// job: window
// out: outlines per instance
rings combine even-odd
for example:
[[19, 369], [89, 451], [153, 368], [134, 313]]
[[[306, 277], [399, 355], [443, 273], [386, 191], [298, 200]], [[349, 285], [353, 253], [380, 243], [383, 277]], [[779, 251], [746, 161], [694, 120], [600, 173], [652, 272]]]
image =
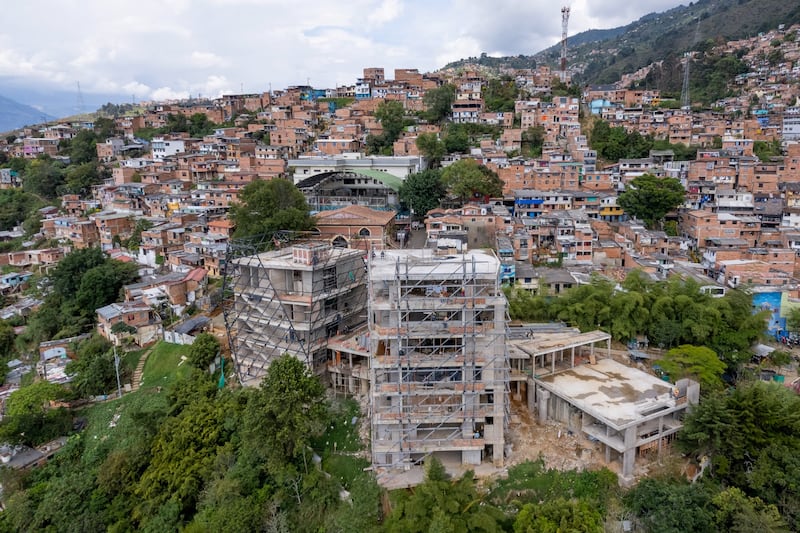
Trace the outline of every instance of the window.
[[325, 300], [324, 305], [324, 310], [326, 314], [334, 311], [338, 309], [338, 303], [336, 298], [330, 298]]
[[335, 289], [338, 285], [336, 277], [336, 268], [334, 267], [323, 269], [323, 282], [324, 290], [329, 291]]

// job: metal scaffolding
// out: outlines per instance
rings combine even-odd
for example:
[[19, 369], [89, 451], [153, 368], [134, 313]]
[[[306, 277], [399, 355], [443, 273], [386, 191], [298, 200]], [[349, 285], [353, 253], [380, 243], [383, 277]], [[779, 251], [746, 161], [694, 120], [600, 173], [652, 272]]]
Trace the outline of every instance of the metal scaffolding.
[[509, 408], [508, 397], [509, 365], [505, 347], [506, 301], [499, 285], [499, 260], [491, 253], [479, 250], [445, 257], [432, 250], [388, 251], [382, 258], [371, 257], [369, 261], [369, 281], [371, 364], [371, 426], [373, 465], [380, 468], [405, 468], [423, 461], [426, 456], [440, 452], [460, 452], [462, 464], [479, 464], [486, 455], [498, 466], [502, 465]]
[[323, 373], [327, 359], [327, 341], [331, 337], [349, 330], [365, 320], [366, 300], [366, 269], [362, 251], [332, 247], [326, 243], [303, 239], [304, 235], [286, 232], [277, 233], [244, 240], [232, 240], [228, 247], [223, 280], [223, 311], [237, 376], [242, 384], [255, 385], [260, 382], [272, 360], [287, 353], [303, 361], [316, 373]]

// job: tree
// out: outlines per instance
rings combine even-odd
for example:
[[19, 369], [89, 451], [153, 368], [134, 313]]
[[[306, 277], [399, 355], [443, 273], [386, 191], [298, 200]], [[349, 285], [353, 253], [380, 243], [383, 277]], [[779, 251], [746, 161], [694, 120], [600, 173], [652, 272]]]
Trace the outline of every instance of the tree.
[[97, 135], [98, 140], [103, 141], [118, 134], [115, 121], [113, 119], [105, 117], [97, 117], [94, 122], [94, 129]]
[[684, 480], [645, 478], [626, 495], [625, 500], [627, 506], [635, 515], [646, 531], [657, 531], [663, 533], [707, 532], [715, 531], [709, 492], [701, 484], [690, 484]]
[[521, 533], [535, 532], [540, 533], [600, 533], [604, 532], [603, 519], [599, 512], [587, 502], [579, 500], [569, 500], [562, 498], [558, 498], [538, 504], [531, 503], [525, 504], [519, 512], [514, 522], [514, 533]]
[[685, 191], [679, 180], [674, 178], [659, 178], [651, 174], [645, 174], [632, 180], [623, 192], [619, 195], [617, 203], [628, 213], [642, 220], [651, 228], [662, 221], [665, 215], [677, 207], [684, 201]]
[[82, 275], [89, 270], [104, 263], [105, 259], [103, 252], [97, 247], [78, 249], [74, 250], [65, 256], [58, 264], [50, 276], [53, 286], [55, 292], [66, 298], [73, 297], [77, 292]]
[[65, 370], [68, 375], [72, 376], [71, 388], [83, 398], [90, 396], [110, 393], [116, 389], [116, 371], [111, 342], [98, 334], [94, 335], [80, 344], [77, 351], [77, 359], [68, 363]]
[[542, 126], [537, 126], [535, 127], [531, 126], [522, 133], [522, 145], [523, 153], [527, 153], [534, 157], [538, 157], [541, 156], [544, 141], [545, 131]]
[[59, 400], [67, 396], [67, 392], [62, 386], [44, 381], [39, 381], [21, 388], [11, 394], [6, 402], [4, 418], [0, 424], [0, 441], [4, 442], [19, 443], [30, 445], [37, 445], [64, 434], [68, 431], [70, 416], [64, 409], [50, 409], [49, 401]]
[[748, 497], [742, 490], [736, 487], [730, 487], [716, 494], [712, 499], [712, 503], [716, 507], [715, 516], [717, 531], [725, 531], [733, 533], [748, 533], [758, 531], [774, 533], [789, 532], [789, 528], [781, 516], [776, 506], [766, 504], [759, 498]]
[[694, 379], [701, 384], [701, 390], [711, 390], [720, 388], [722, 384], [721, 378], [725, 370], [725, 365], [712, 349], [702, 346], [682, 345], [668, 351], [658, 363], [673, 381], [687, 377]]
[[135, 251], [139, 249], [141, 242], [141, 236], [142, 232], [152, 228], [153, 224], [152, 222], [143, 218], [139, 218], [136, 222], [130, 237], [124, 242], [125, 246], [128, 250]]
[[466, 152], [469, 148], [469, 137], [466, 131], [461, 124], [452, 124], [447, 128], [447, 132], [444, 138], [445, 148], [448, 153], [461, 153]]
[[391, 146], [394, 142], [398, 138], [404, 127], [404, 121], [405, 111], [402, 103], [394, 100], [382, 101], [377, 107], [375, 113], [375, 117], [380, 123], [382, 127], [386, 145]]
[[484, 495], [479, 493], [475, 484], [473, 472], [469, 471], [457, 480], [449, 479], [440, 461], [435, 457], [430, 457], [426, 462], [426, 481], [415, 488], [413, 493], [404, 495], [395, 505], [390, 516], [385, 520], [385, 530], [391, 533], [411, 531], [430, 531], [497, 532], [501, 531], [500, 522], [503, 517], [502, 512], [484, 499]]
[[318, 378], [311, 373], [305, 363], [287, 353], [271, 363], [258, 391], [249, 398], [244, 421], [250, 444], [259, 447], [271, 469], [277, 471], [306, 464], [311, 459], [307, 457], [312, 438], [322, 432], [327, 415], [327, 406], [324, 389]]
[[86, 163], [97, 161], [97, 154], [96, 150], [97, 136], [92, 130], [83, 129], [70, 140], [68, 147], [68, 154], [70, 158], [70, 163], [80, 165]]
[[486, 87], [484, 94], [485, 108], [487, 112], [513, 112], [514, 108], [519, 92], [519, 90], [515, 82], [509, 75], [501, 79], [491, 79]]
[[60, 189], [64, 182], [64, 174], [62, 166], [47, 156], [39, 156], [28, 164], [23, 177], [23, 189], [27, 192], [34, 194], [47, 199], [55, 199], [58, 195]]
[[138, 278], [138, 269], [136, 264], [122, 262], [108, 259], [104, 263], [87, 270], [80, 279], [80, 284], [75, 295], [75, 303], [80, 310], [85, 313], [94, 314], [95, 310], [117, 300], [124, 285], [131, 283]]
[[503, 183], [496, 173], [484, 166], [479, 164], [473, 159], [461, 159], [444, 169], [442, 173], [442, 182], [450, 195], [458, 198], [463, 202], [480, 197], [497, 197], [503, 195]]
[[778, 384], [758, 381], [741, 384], [730, 392], [713, 394], [693, 408], [684, 421], [684, 426], [678, 436], [678, 443], [682, 451], [697, 457], [705, 455], [710, 457], [714, 479], [724, 485], [738, 487], [767, 504], [774, 504], [795, 529], [800, 525], [800, 490], [795, 481], [800, 478], [800, 464], [797, 460], [796, 450], [800, 448], [800, 396], [791, 390]]
[[220, 350], [220, 344], [217, 338], [213, 335], [204, 331], [197, 336], [190, 347], [188, 357], [189, 363], [196, 368], [203, 371], [207, 371], [214, 359], [218, 354]]
[[446, 192], [441, 179], [441, 171], [437, 169], [435, 170], [427, 170], [409, 175], [401, 186], [399, 192], [400, 200], [414, 212], [417, 216], [425, 216], [432, 209], [438, 207]]
[[89, 196], [91, 192], [91, 187], [99, 183], [101, 179], [96, 162], [87, 162], [87, 163], [76, 165], [72, 165], [67, 169], [65, 177], [64, 192], [74, 194], [78, 194], [84, 197]]
[[[163, 421], [153, 442], [151, 459], [135, 488], [135, 494], [139, 502], [138, 514], [147, 521], [167, 504], [178, 506], [166, 518], [167, 522], [194, 514], [205, 482], [213, 471], [219, 454], [228, 448], [227, 454], [231, 453], [231, 437], [237, 425], [231, 422], [238, 419], [241, 407], [229, 391], [221, 391], [218, 398], [213, 386], [194, 376], [189, 385], [199, 390], [192, 395], [193, 401], [185, 404], [181, 411]], [[159, 530], [164, 530], [159, 523]]]
[[0, 231], [6, 231], [21, 223], [32, 213], [40, 214], [36, 210], [42, 205], [41, 201], [32, 194], [23, 191], [19, 189], [2, 189], [0, 192]]
[[418, 135], [415, 143], [420, 152], [421, 155], [426, 158], [429, 168], [435, 168], [439, 167], [441, 160], [444, 156], [446, 150], [445, 145], [438, 137], [436, 133], [422, 133]]
[[267, 181], [259, 180], [254, 181], [245, 186], [240, 196], [241, 203], [235, 204], [231, 207], [231, 218], [236, 226], [235, 235], [239, 237], [268, 233], [280, 230], [299, 231], [310, 230], [314, 224], [314, 220], [309, 213], [309, 208], [304, 196], [294, 185], [291, 181], [280, 178], [276, 178]]
[[423, 97], [423, 102], [426, 108], [423, 117], [429, 121], [435, 123], [442, 123], [450, 116], [452, 109], [452, 104], [455, 98], [455, 86], [449, 84], [445, 84], [440, 87], [426, 91]]
[[196, 137], [201, 137], [213, 133], [217, 126], [215, 123], [210, 120], [206, 114], [202, 113], [195, 113], [189, 118], [188, 131], [191, 136]]

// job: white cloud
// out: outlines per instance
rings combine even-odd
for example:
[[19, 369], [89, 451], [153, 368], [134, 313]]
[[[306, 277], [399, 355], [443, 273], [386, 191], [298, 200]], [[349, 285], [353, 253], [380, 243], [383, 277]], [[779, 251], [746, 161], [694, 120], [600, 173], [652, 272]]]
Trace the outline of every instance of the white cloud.
[[171, 88], [167, 87], [161, 87], [151, 92], [150, 98], [157, 101], [168, 100], [172, 100], [185, 99], [191, 96], [188, 91], [176, 91]]
[[195, 51], [191, 53], [190, 62], [195, 66], [201, 68], [208, 68], [221, 65], [225, 62], [221, 57], [211, 52], [203, 52]]
[[[354, 81], [366, 66], [383, 66], [389, 75], [394, 68], [418, 68], [422, 71], [433, 70], [448, 62], [484, 52], [502, 54], [530, 54], [557, 43], [560, 36], [560, 5], [542, 0], [497, 0], [488, 3], [471, 0], [351, 0], [347, 2], [280, 0], [93, 0], [26, 0], [4, 6], [4, 20], [14, 21], [0, 29], [0, 77], [39, 89], [72, 87], [79, 80], [84, 93], [119, 94], [126, 102], [132, 94], [139, 98], [175, 98], [192, 95], [214, 96], [226, 92], [266, 90], [271, 82], [274, 89], [310, 81], [321, 88]], [[570, 35], [592, 27], [609, 27], [627, 23], [646, 13], [676, 6], [679, 0], [605, 1], [573, 0], [570, 23]]]
[[404, 7], [400, 0], [382, 0], [376, 8], [372, 10], [368, 17], [368, 22], [374, 25], [380, 26], [397, 19], [402, 12]]

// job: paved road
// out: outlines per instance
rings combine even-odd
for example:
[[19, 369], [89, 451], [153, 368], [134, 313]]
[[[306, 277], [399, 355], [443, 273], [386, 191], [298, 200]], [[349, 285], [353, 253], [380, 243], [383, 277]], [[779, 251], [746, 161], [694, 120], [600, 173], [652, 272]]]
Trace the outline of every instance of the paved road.
[[424, 248], [426, 243], [426, 233], [425, 229], [419, 229], [417, 230], [411, 230], [411, 234], [408, 245], [408, 248]]

